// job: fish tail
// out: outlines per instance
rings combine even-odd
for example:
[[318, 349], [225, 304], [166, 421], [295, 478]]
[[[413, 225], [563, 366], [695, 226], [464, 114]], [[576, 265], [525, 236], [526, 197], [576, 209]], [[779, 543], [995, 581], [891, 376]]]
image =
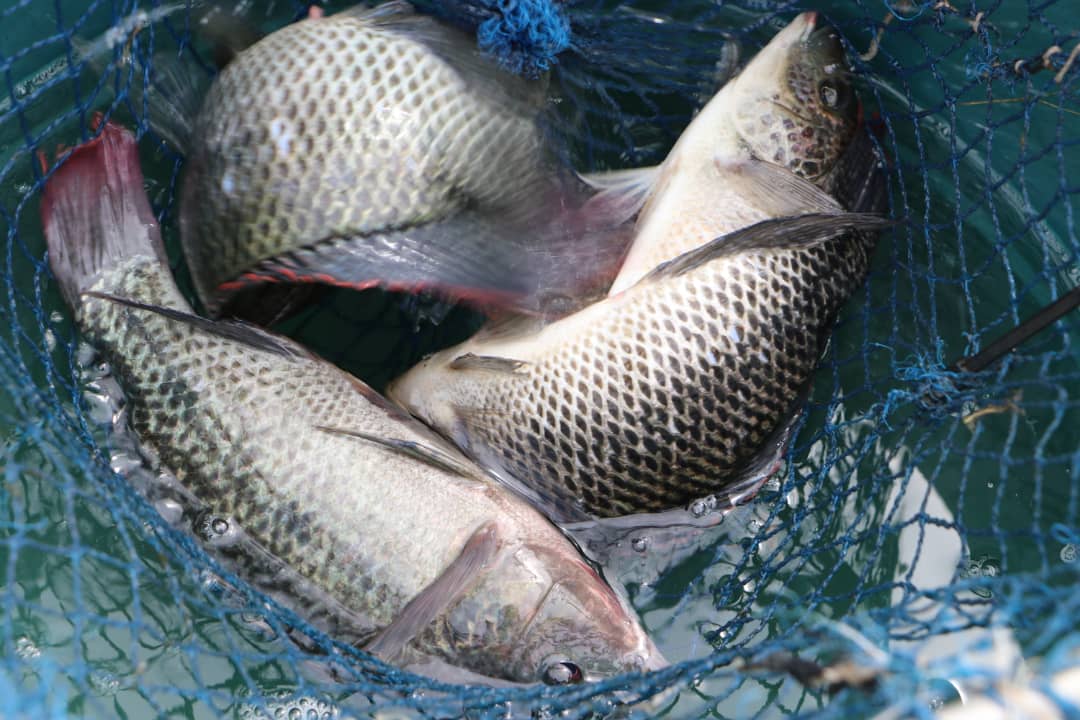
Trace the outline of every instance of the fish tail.
[[[61, 160], [46, 181], [40, 208], [51, 268], [66, 302], [73, 307], [79, 306], [81, 294], [92, 288], [101, 276], [126, 261], [142, 256], [167, 267], [167, 260], [158, 224], [147, 199], [134, 136], [127, 130], [110, 122], [101, 128], [97, 136], [77, 147]], [[40, 158], [45, 171], [47, 162], [42, 154]]]

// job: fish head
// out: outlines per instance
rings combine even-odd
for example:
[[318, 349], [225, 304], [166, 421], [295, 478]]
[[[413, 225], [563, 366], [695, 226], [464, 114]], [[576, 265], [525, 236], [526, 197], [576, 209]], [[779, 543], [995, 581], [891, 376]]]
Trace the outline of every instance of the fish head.
[[544, 543], [522, 543], [504, 550], [481, 579], [451, 612], [449, 617], [455, 656], [484, 674], [520, 683], [562, 685], [593, 681], [628, 672], [655, 670], [668, 665], [641, 625], [633, 610], [577, 553], [576, 548], [553, 534], [560, 542]]
[[756, 158], [782, 166], [804, 179], [821, 184], [852, 141], [861, 122], [862, 114], [839, 34], [814, 12], [804, 12], [796, 18], [761, 50], [733, 81], [725, 106], [731, 113], [739, 142]]
[[514, 559], [523, 569], [534, 572], [538, 563], [545, 568], [546, 582], [537, 584], [541, 591], [532, 596], [520, 627], [510, 659], [511, 670], [516, 676], [551, 685], [559, 685], [598, 680], [624, 673], [660, 669], [668, 664], [647, 634], [627, 602], [582, 557], [534, 545], [522, 548]]

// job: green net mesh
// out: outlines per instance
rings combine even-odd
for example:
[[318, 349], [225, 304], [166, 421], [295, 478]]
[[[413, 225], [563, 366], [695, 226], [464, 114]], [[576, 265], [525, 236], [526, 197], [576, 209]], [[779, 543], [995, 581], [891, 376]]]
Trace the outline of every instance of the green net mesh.
[[[398, 671], [328, 637], [245, 583], [164, 519], [136, 490], [131, 453], [105, 440], [115, 412], [100, 383], [78, 371], [79, 342], [49, 273], [37, 211], [43, 177], [34, 153], [88, 138], [94, 110], [140, 128], [148, 189], [176, 258], [172, 202], [183, 161], [148, 130], [142, 92], [156, 52], [167, 51], [210, 70], [192, 42], [192, 10], [182, 2], [9, 0], [0, 11], [0, 221], [4, 230], [0, 271], [0, 578], [0, 714], [13, 717], [410, 717], [603, 716], [638, 698], [653, 698], [637, 712], [674, 717], [854, 716], [879, 712], [926, 717], [947, 700], [1002, 695], [1006, 683], [1037, 689], [1064, 712], [1080, 712], [1055, 685], [1080, 665], [1080, 367], [1075, 346], [1080, 316], [1067, 316], [985, 371], [961, 379], [946, 369], [1080, 283], [1076, 169], [1080, 167], [1080, 26], [1071, 0], [822, 0], [817, 6], [770, 0], [528, 0], [430, 0], [419, 7], [476, 30], [481, 47], [522, 73], [553, 66], [574, 164], [582, 171], [660, 162], [691, 116], [733, 68], [736, 47], [746, 58], [800, 9], [818, 9], [845, 37], [875, 135], [888, 157], [889, 214], [901, 222], [881, 240], [868, 281], [843, 311], [780, 476], [706, 537], [671, 537], [679, 561], [663, 569], [631, 547], [614, 571], [672, 667], [657, 673], [568, 688], [497, 689], [445, 685]], [[284, 329], [377, 386], [437, 346], [465, 336], [475, 319], [461, 314], [434, 326], [399, 296], [333, 293]], [[748, 665], [781, 652], [875, 671], [873, 687], [833, 693]], [[304, 14], [301, 3], [267, 3], [254, 14], [268, 31]]]

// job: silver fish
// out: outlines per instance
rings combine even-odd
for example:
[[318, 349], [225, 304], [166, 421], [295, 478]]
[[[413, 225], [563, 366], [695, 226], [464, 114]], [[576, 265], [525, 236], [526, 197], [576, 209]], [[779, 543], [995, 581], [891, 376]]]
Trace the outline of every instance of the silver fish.
[[865, 214], [845, 215], [837, 201], [809, 180], [828, 186], [834, 176], [852, 185], [853, 209], [870, 208], [879, 198], [878, 160], [864, 136], [854, 136], [859, 110], [842, 66], [843, 50], [833, 28], [816, 28], [816, 15], [807, 12], [776, 37], [697, 119], [660, 169], [606, 177], [607, 191], [621, 193], [612, 204], [644, 205], [630, 255], [608, 298], [541, 328], [527, 321], [492, 327], [467, 342], [429, 357], [391, 385], [388, 394], [561, 521], [668, 510], [712, 493], [735, 503], [749, 495], [760, 481], [762, 450], [781, 434], [793, 406], [809, 382], [837, 310], [865, 276], [880, 220]]
[[117, 126], [107, 125], [97, 138], [78, 148], [48, 180], [41, 207], [51, 266], [84, 337], [96, 346], [113, 368], [127, 396], [134, 432], [212, 516], [233, 519], [256, 546], [291, 568], [350, 613], [370, 651], [401, 664], [432, 657], [485, 676], [518, 682], [571, 682], [666, 664], [631, 611], [555, 527], [426, 429], [353, 378], [288, 340], [244, 324], [214, 322], [194, 316], [168, 270], [159, 231], [143, 190], [134, 137]]
[[201, 300], [214, 312], [235, 292], [263, 283], [318, 283], [363, 289], [374, 285], [399, 290], [440, 290], [456, 298], [513, 304], [514, 298], [531, 299], [553, 254], [550, 243], [573, 247], [565, 237], [577, 234], [562, 217], [563, 209], [580, 206], [591, 192], [558, 161], [539, 120], [545, 106], [547, 82], [513, 76], [480, 56], [471, 36], [414, 12], [407, 3], [393, 2], [371, 9], [361, 7], [288, 25], [244, 50], [224, 68], [208, 92], [191, 131], [181, 199], [181, 242]]

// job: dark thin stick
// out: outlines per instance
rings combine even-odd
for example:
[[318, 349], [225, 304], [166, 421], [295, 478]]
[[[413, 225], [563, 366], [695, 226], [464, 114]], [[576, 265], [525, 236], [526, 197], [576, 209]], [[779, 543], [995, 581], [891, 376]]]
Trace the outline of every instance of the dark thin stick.
[[1040, 310], [977, 354], [960, 359], [949, 368], [948, 370], [966, 372], [979, 372], [995, 362], [1024, 342], [1080, 305], [1080, 287], [1076, 287], [1062, 296], [1056, 301]]

